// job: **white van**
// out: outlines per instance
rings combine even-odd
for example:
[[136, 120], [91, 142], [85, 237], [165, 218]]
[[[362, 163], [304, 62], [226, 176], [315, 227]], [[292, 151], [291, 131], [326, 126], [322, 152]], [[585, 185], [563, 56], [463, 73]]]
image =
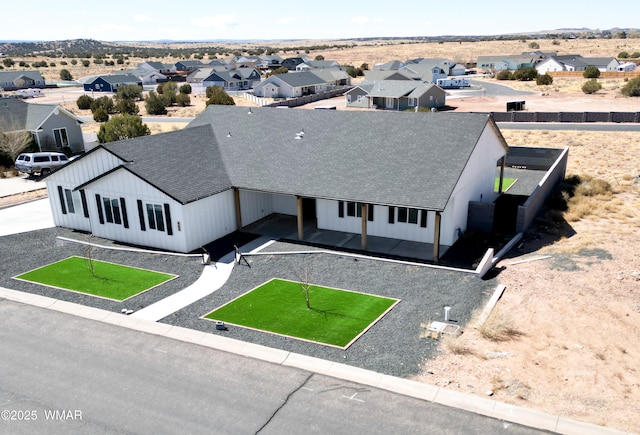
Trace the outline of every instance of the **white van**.
[[17, 170], [31, 175], [37, 173], [43, 176], [47, 175], [53, 170], [69, 162], [69, 158], [65, 154], [56, 152], [38, 152], [34, 153], [21, 153], [16, 160], [15, 165]]

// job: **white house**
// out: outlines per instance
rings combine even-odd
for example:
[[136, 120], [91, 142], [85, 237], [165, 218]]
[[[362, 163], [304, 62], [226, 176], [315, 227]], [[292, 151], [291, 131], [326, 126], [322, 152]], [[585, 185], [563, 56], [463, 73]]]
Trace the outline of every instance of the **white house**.
[[474, 113], [422, 113], [286, 110], [211, 105], [184, 130], [103, 144], [49, 175], [46, 180], [55, 225], [91, 232], [97, 236], [128, 243], [182, 252], [191, 252], [210, 242], [274, 213], [297, 216], [299, 237], [303, 238], [302, 219], [315, 218], [316, 228], [361, 234], [362, 250], [367, 250], [367, 235], [433, 244], [433, 258], [438, 259], [442, 249], [452, 245], [466, 228], [470, 201], [493, 201], [498, 195], [494, 190], [497, 163], [502, 160], [509, 149], [490, 115]]
[[311, 72], [304, 71], [302, 72], [291, 72], [284, 74], [276, 74], [271, 76], [254, 86], [254, 95], [261, 97], [272, 98], [293, 98], [305, 95], [319, 93], [325, 91], [330, 87], [326, 80]]

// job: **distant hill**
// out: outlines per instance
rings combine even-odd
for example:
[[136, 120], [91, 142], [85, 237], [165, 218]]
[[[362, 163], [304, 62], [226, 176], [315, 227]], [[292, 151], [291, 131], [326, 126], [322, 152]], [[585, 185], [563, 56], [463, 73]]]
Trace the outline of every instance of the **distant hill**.
[[[544, 30], [536, 32], [476, 36], [454, 35], [411, 37], [391, 37], [357, 38], [341, 40], [322, 40], [322, 46], [317, 46], [321, 42], [312, 40], [242, 41], [219, 40], [215, 41], [178, 41], [170, 40], [115, 42], [107, 42], [90, 39], [80, 39], [56, 41], [0, 41], [0, 52], [6, 55], [19, 57], [36, 56], [89, 58], [109, 55], [113, 57], [123, 56], [142, 57], [163, 57], [169, 55], [176, 57], [189, 56], [196, 51], [224, 56], [242, 51], [246, 54], [260, 54], [279, 51], [285, 43], [292, 45], [286, 49], [323, 48], [332, 47], [331, 42], [337, 47], [357, 43], [365, 43], [375, 41], [399, 41], [424, 42], [500, 40], [552, 38], [563, 39], [587, 39], [631, 37], [640, 37], [640, 28], [615, 28], [607, 30], [580, 28], [568, 28], [566, 29]], [[254, 46], [249, 50], [248, 46]]]

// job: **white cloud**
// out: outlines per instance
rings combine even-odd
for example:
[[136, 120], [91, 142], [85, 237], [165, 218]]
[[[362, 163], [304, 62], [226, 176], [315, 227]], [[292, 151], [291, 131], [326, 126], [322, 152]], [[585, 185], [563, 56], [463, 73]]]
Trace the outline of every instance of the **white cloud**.
[[195, 26], [205, 28], [228, 28], [236, 26], [240, 23], [235, 16], [227, 14], [219, 14], [212, 16], [207, 16], [200, 18], [193, 18], [191, 21]]
[[154, 20], [150, 17], [145, 15], [140, 14], [136, 14], [138, 15], [135, 15], [134, 20], [137, 22], [150, 22]]

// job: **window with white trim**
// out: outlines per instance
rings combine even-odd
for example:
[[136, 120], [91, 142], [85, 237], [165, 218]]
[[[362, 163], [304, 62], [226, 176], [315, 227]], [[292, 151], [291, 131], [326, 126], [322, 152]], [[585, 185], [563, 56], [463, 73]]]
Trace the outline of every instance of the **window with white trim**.
[[83, 209], [82, 201], [80, 196], [80, 192], [68, 189], [64, 189], [64, 194], [67, 212], [73, 214], [78, 213], [82, 213]]
[[57, 148], [61, 148], [69, 146], [69, 142], [68, 138], [67, 129], [65, 128], [55, 128], [54, 130], [53, 128], [53, 133]]
[[122, 217], [121, 212], [120, 203], [119, 199], [114, 198], [102, 197], [106, 222], [121, 225], [122, 223]]

